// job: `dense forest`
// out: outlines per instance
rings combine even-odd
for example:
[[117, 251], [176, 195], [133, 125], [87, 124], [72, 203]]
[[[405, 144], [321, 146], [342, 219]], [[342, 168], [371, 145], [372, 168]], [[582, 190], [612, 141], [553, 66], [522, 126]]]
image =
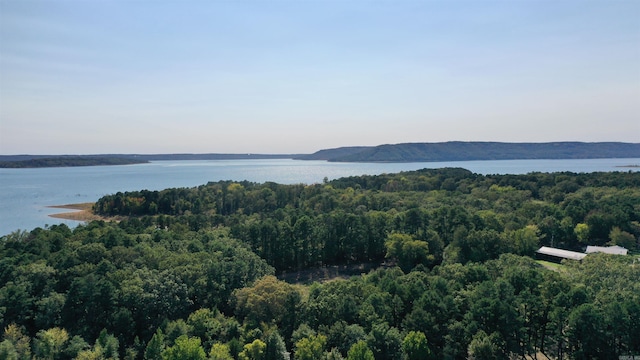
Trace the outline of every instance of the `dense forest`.
[[[293, 359], [617, 359], [621, 355], [640, 355], [640, 262], [637, 255], [640, 232], [640, 172], [574, 174], [568, 173], [481, 176], [462, 169], [427, 170], [345, 178], [309, 185], [218, 181], [197, 187], [118, 193], [101, 198], [94, 206], [95, 213], [123, 218], [118, 222], [95, 221], [70, 229], [64, 225], [15, 232], [0, 238], [0, 359], [282, 359], [286, 353]], [[581, 251], [589, 244], [625, 246], [633, 255], [589, 254], [584, 260], [546, 267], [532, 257], [541, 245]], [[374, 268], [359, 275], [301, 282], [305, 273], [338, 268]]]

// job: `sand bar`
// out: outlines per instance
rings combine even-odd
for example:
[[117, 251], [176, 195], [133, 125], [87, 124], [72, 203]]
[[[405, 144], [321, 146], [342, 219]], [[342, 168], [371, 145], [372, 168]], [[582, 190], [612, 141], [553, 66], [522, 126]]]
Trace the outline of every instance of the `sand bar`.
[[74, 211], [58, 213], [49, 215], [50, 217], [63, 219], [70, 220], [81, 221], [104, 220], [109, 220], [108, 218], [97, 215], [92, 212], [92, 208], [94, 203], [81, 203], [77, 204], [72, 204], [62, 205], [49, 206], [47, 207], [52, 208], [74, 210]]

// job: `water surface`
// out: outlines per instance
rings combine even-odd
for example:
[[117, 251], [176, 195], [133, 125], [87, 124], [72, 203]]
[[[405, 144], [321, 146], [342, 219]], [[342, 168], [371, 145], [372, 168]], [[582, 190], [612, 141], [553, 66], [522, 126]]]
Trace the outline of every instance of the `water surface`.
[[523, 174], [531, 172], [555, 172], [560, 171], [583, 172], [606, 171], [640, 171], [640, 168], [626, 168], [618, 166], [640, 165], [640, 159], [530, 160], [471, 161], [404, 163], [331, 163], [323, 161], [302, 161], [286, 159], [269, 160], [218, 160], [196, 161], [155, 161], [150, 163], [133, 165], [23, 169], [0, 169], [0, 236], [18, 229], [30, 230], [36, 227], [64, 223], [74, 227], [79, 222], [52, 218], [47, 215], [62, 211], [47, 206], [87, 202], [94, 202], [102, 196], [120, 191], [149, 190], [159, 190], [175, 187], [193, 187], [212, 181], [226, 180], [262, 182], [271, 181], [284, 184], [304, 183], [309, 184], [322, 182], [325, 177], [330, 180], [346, 176], [373, 175], [428, 168], [461, 167], [480, 174]]

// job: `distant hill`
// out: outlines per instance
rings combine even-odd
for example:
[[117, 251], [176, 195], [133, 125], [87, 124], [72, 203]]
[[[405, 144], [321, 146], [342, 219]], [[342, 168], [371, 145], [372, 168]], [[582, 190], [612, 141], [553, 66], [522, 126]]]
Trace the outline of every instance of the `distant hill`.
[[329, 160], [338, 159], [360, 153], [367, 150], [371, 149], [374, 147], [360, 146], [355, 146], [353, 147], [342, 147], [338, 148], [321, 150], [316, 152], [312, 154], [304, 155], [300, 155], [295, 158], [299, 160]]
[[443, 161], [494, 160], [529, 159], [578, 159], [601, 158], [640, 158], [640, 143], [602, 142], [595, 143], [575, 142], [523, 143], [485, 142], [466, 142], [454, 141], [452, 142], [430, 143], [408, 143], [370, 147], [350, 147], [322, 150], [310, 155], [301, 156], [296, 158], [303, 160], [324, 160], [336, 162], [420, 162]]
[[344, 147], [320, 150], [312, 154], [222, 154], [212, 153], [204, 154], [120, 154], [85, 155], [0, 155], [0, 167], [44, 167], [67, 166], [116, 165], [166, 160], [226, 160], [271, 159], [322, 160], [333, 162], [426, 162], [480, 160], [539, 159], [636, 158], [640, 158], [640, 143], [602, 142], [595, 143], [573, 142], [523, 143], [485, 142], [469, 142], [453, 141], [436, 143], [406, 143], [389, 145]]

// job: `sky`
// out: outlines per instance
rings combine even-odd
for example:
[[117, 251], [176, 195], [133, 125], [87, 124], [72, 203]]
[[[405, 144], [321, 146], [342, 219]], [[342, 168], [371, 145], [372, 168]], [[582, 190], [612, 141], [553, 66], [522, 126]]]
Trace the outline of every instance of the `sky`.
[[640, 1], [594, 0], [433, 1], [403, 0], [210, 0], [0, 0], [0, 154], [213, 153], [260, 153], [279, 154], [310, 153], [326, 148], [419, 142], [470, 141], [531, 142], [572, 141], [598, 142], [603, 141], [640, 142]]

